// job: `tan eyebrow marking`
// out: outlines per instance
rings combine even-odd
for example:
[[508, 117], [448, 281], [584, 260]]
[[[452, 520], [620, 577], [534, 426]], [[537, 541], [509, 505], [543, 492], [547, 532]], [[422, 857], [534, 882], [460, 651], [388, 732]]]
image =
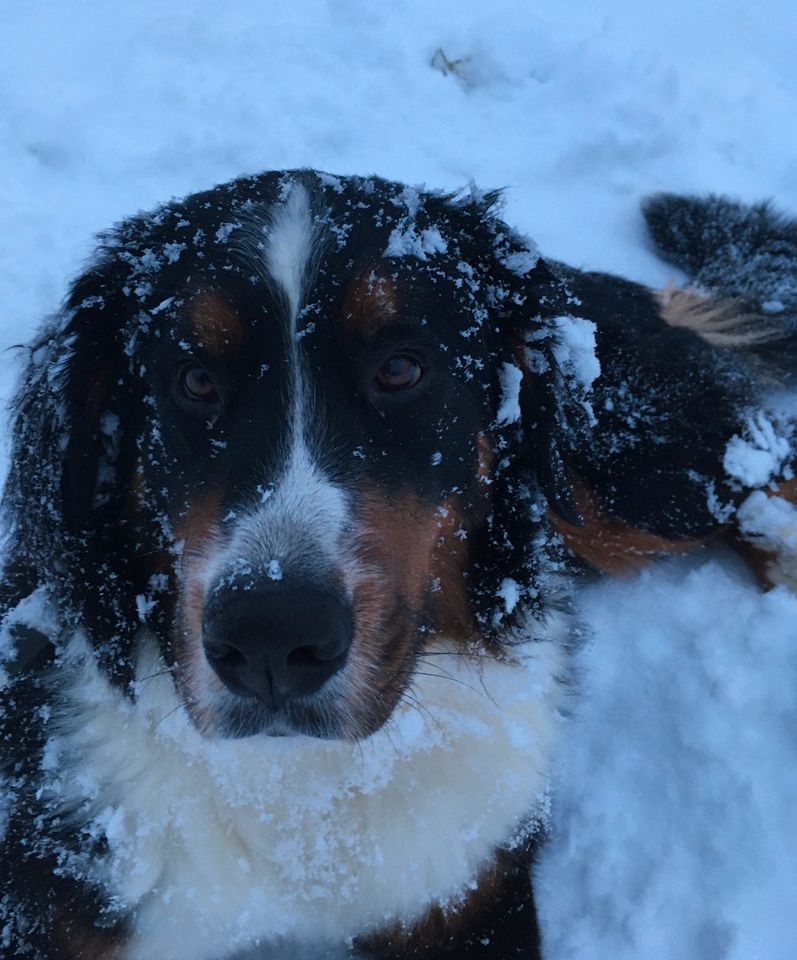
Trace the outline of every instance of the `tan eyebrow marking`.
[[343, 303], [341, 321], [345, 331], [367, 335], [373, 335], [385, 324], [396, 320], [399, 315], [399, 307], [396, 286], [392, 278], [382, 272], [381, 268], [372, 266], [364, 269], [352, 280]]
[[242, 348], [245, 340], [245, 331], [243, 323], [238, 314], [224, 298], [221, 294], [209, 290], [196, 297], [190, 306], [189, 315], [200, 345], [214, 358], [223, 359], [235, 354]]

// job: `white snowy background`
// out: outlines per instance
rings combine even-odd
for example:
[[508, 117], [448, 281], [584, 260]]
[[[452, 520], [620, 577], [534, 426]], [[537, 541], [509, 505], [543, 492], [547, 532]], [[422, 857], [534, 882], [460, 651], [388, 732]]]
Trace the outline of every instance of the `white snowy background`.
[[[792, 0], [667, 1], [441, 0], [267, 0], [103, 3], [98, 0], [0, 1], [0, 349], [25, 340], [58, 300], [92, 248], [92, 234], [131, 212], [249, 171], [306, 165], [341, 173], [372, 173], [435, 187], [507, 186], [507, 219], [532, 236], [544, 252], [579, 266], [611, 270], [656, 286], [678, 278], [647, 249], [638, 208], [639, 197], [657, 189], [726, 192], [750, 201], [772, 196], [783, 209], [797, 215], [797, 4]], [[739, 564], [723, 555], [664, 563], [632, 581], [600, 583], [585, 590], [581, 605], [594, 637], [579, 657], [583, 696], [568, 730], [569, 746], [559, 770], [552, 838], [537, 874], [548, 960], [793, 960], [797, 955], [797, 598], [782, 587], [764, 596]], [[7, 397], [13, 381], [14, 351], [0, 351], [0, 392]]]

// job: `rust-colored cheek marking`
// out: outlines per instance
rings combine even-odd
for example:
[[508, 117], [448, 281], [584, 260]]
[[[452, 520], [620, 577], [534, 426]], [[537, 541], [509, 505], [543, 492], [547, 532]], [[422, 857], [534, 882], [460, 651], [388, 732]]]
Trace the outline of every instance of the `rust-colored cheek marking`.
[[403, 495], [389, 501], [373, 489], [365, 489], [362, 496], [360, 516], [364, 533], [361, 539], [361, 552], [363, 559], [385, 574], [388, 582], [383, 585], [386, 590], [391, 589], [414, 611], [419, 611], [431, 580], [431, 563], [436, 534], [436, 528], [430, 507], [411, 495]]
[[630, 574], [642, 568], [654, 557], [688, 552], [705, 544], [711, 538], [674, 540], [659, 536], [629, 525], [608, 513], [583, 483], [577, 481], [573, 486], [577, 504], [585, 524], [580, 527], [570, 524], [549, 509], [549, 517], [552, 525], [568, 548], [577, 556], [598, 570], [613, 574]]
[[366, 267], [352, 280], [343, 303], [341, 318], [342, 326], [346, 332], [369, 336], [377, 332], [382, 326], [395, 321], [399, 314], [399, 306], [396, 288], [393, 279], [383, 271], [382, 266]]
[[[182, 576], [179, 580], [181, 595], [178, 603], [184, 636], [191, 647], [200, 642], [202, 633], [204, 592], [200, 574], [203, 567], [207, 562], [214, 547], [219, 528], [221, 493], [216, 490], [209, 490], [194, 503], [190, 505], [183, 519], [174, 526], [177, 539], [183, 541]], [[188, 656], [194, 651], [188, 651]]]
[[436, 543], [433, 558], [433, 571], [435, 590], [433, 597], [437, 629], [450, 639], [470, 644], [476, 633], [470, 590], [467, 578], [472, 563], [471, 536], [483, 528], [493, 500], [491, 484], [495, 459], [491, 439], [482, 431], [475, 437], [474, 478], [469, 494], [450, 497], [436, 513]]
[[229, 358], [241, 350], [245, 341], [245, 331], [243, 323], [238, 314], [219, 293], [208, 291], [197, 296], [190, 305], [189, 316], [199, 343], [210, 356], [220, 360]]
[[412, 495], [404, 495], [388, 501], [375, 490], [363, 493], [361, 517], [365, 533], [361, 541], [361, 557], [377, 569], [383, 578], [380, 589], [385, 609], [395, 609], [399, 603], [418, 615], [431, 593], [435, 612], [436, 628], [454, 636], [461, 636], [472, 627], [472, 616], [464, 575], [469, 561], [468, 522], [458, 498], [452, 498], [435, 507]]

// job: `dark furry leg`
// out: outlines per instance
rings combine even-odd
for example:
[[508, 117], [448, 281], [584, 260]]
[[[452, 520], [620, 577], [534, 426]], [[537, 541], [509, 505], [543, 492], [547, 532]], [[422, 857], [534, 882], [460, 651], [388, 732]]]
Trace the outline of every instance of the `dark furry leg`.
[[402, 960], [407, 957], [422, 960], [511, 960], [541, 960], [540, 939], [531, 885], [530, 868], [533, 850], [531, 844], [521, 850], [499, 851], [493, 864], [482, 876], [477, 887], [457, 911], [448, 914], [439, 908], [433, 908], [421, 922], [409, 929], [399, 926], [357, 940], [355, 956], [370, 960]]

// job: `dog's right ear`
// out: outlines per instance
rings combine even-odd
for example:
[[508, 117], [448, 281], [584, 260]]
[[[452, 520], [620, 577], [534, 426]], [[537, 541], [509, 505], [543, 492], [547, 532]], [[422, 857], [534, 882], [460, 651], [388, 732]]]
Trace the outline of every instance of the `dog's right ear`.
[[67, 360], [59, 387], [60, 401], [66, 418], [61, 465], [60, 490], [60, 510], [66, 527], [74, 531], [95, 529], [98, 508], [114, 497], [115, 478], [125, 473], [118, 463], [124, 448], [122, 429], [127, 418], [120, 416], [129, 401], [129, 361], [121, 341], [127, 328], [125, 321], [129, 306], [124, 301], [117, 279], [100, 272], [92, 272], [81, 278], [73, 288], [68, 307], [72, 315], [65, 330]]
[[91, 540], [103, 522], [104, 507], [114, 498], [114, 478], [123, 474], [117, 461], [124, 447], [118, 412], [127, 401], [128, 361], [121, 342], [129, 306], [125, 301], [115, 259], [109, 258], [88, 270], [73, 286], [62, 310], [48, 323], [28, 351], [28, 359], [13, 406], [14, 421], [10, 470], [5, 491], [5, 510], [10, 529], [10, 555], [4, 569], [28, 569], [27, 579], [41, 583], [63, 574], [64, 556], [70, 553], [70, 546]]
[[122, 448], [121, 419], [116, 412], [125, 404], [128, 360], [121, 345], [128, 308], [112, 265], [100, 263], [76, 281], [62, 310], [47, 326], [29, 350], [28, 362], [14, 405], [15, 417], [11, 469], [5, 497], [16, 520], [27, 528], [26, 535], [45, 550], [58, 550], [58, 543], [40, 543], [44, 531], [70, 536], [90, 536], [98, 524], [97, 507], [112, 495], [115, 461]]

